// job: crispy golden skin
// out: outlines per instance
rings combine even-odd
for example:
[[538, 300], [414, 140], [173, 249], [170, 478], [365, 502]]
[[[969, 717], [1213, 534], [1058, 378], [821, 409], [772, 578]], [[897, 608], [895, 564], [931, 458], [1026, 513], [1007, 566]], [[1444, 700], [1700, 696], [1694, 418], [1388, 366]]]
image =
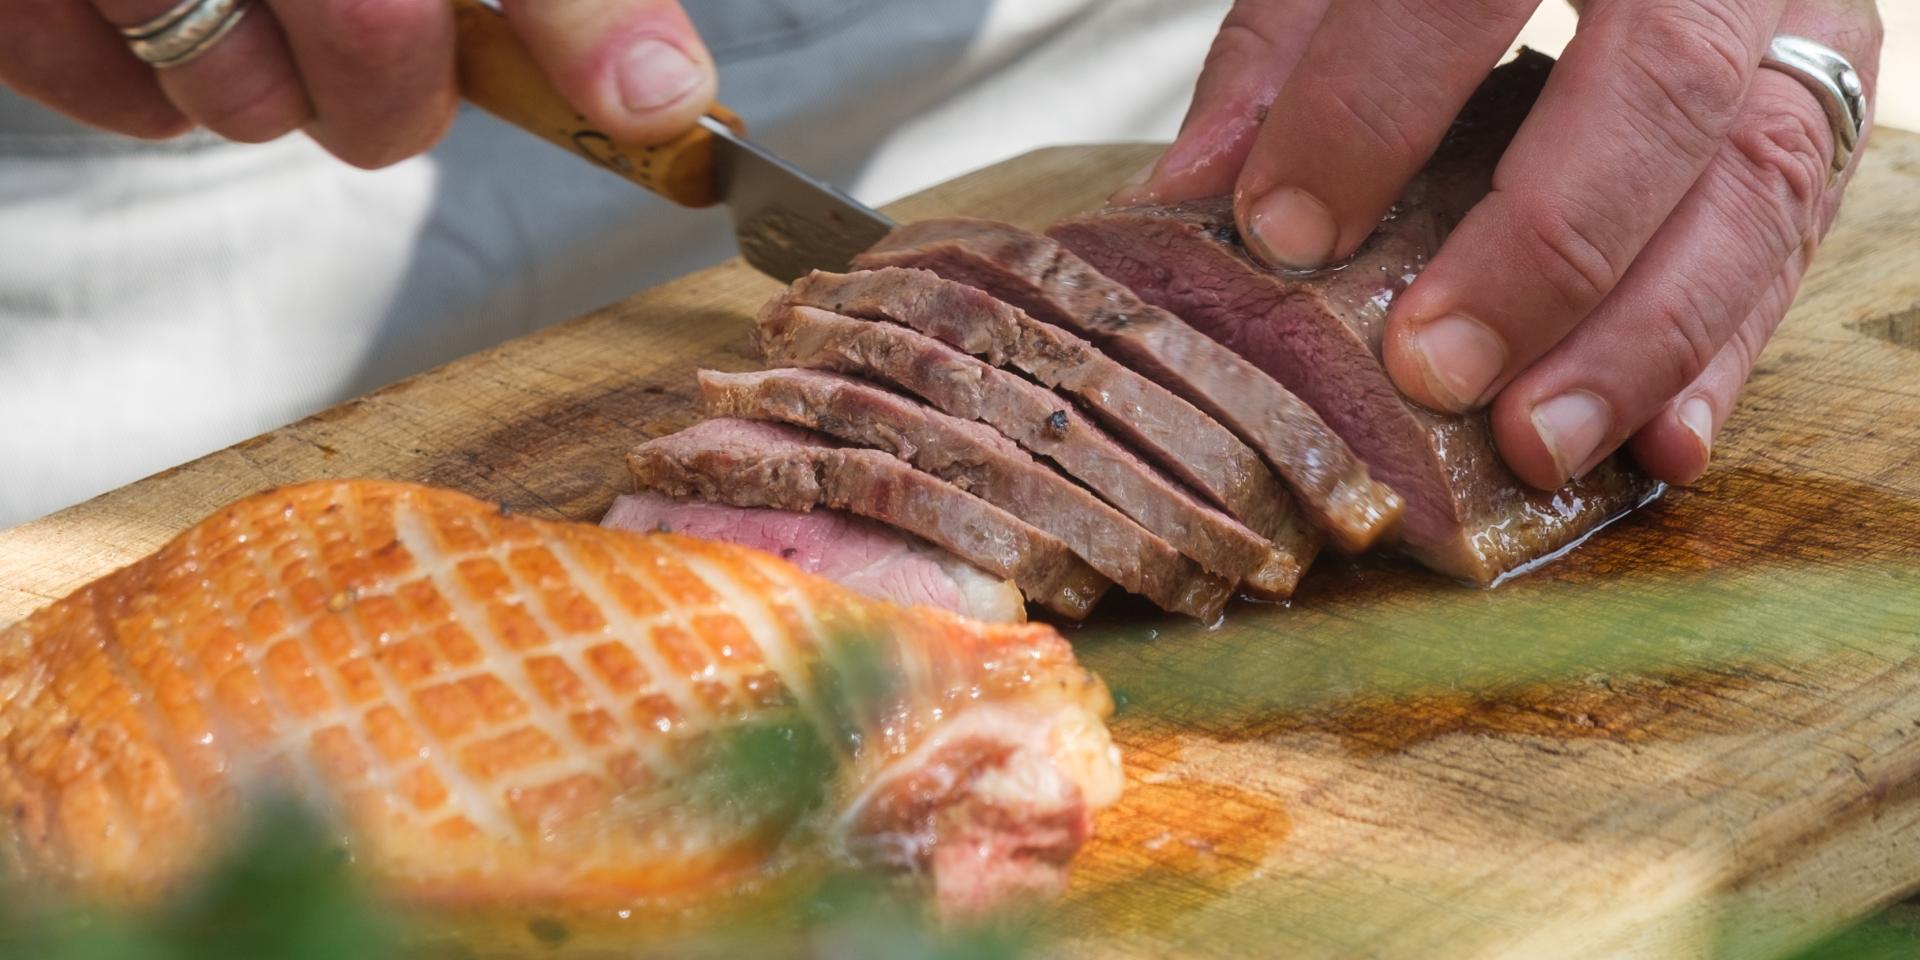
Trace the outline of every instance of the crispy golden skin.
[[[990, 625], [866, 600], [757, 551], [669, 535], [643, 535], [528, 519], [450, 491], [383, 482], [318, 482], [242, 499], [185, 532], [155, 553], [0, 631], [0, 799], [14, 871], [96, 892], [143, 895], [193, 872], [258, 789], [290, 791], [334, 814], [356, 859], [393, 888], [432, 900], [618, 902], [699, 897], [766, 873], [794, 830], [891, 866], [939, 871], [927, 839], [1021, 852], [1059, 863], [1085, 838], [1087, 818], [1117, 792], [1118, 768], [1102, 722], [1111, 701], [1057, 633], [1042, 625]], [[776, 813], [685, 789], [712, 760], [714, 739], [746, 724], [788, 721], [830, 758], [818, 810]], [[1047, 844], [984, 838], [979, 823], [1023, 824], [1054, 837]]]

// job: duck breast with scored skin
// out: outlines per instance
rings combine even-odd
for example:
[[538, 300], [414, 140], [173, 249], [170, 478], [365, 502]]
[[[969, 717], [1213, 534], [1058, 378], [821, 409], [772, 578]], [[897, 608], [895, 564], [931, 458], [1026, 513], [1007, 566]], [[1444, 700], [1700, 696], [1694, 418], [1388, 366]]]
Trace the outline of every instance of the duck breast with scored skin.
[[[464, 904], [693, 905], [764, 879], [800, 848], [929, 877], [943, 907], [961, 911], [1061, 887], [1066, 864], [1121, 785], [1117, 759], [1103, 724], [1112, 702], [1055, 631], [1042, 625], [991, 625], [865, 599], [759, 551], [668, 534], [647, 535], [524, 518], [454, 492], [383, 482], [322, 482], [262, 493], [217, 512], [145, 558], [0, 631], [0, 806], [7, 814], [0, 855], [19, 879], [104, 895], [149, 896], [193, 875], [258, 791], [292, 792], [332, 816], [357, 863], [389, 890], [424, 900]], [[730, 767], [740, 737], [775, 747], [791, 783], [769, 791], [762, 770]]]

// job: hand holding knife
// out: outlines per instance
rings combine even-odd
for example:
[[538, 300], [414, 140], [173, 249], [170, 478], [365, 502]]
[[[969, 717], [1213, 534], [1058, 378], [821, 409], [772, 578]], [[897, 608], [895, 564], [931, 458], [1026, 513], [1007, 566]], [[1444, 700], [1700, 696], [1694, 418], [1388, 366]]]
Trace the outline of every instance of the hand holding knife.
[[575, 153], [682, 206], [700, 208], [723, 202], [729, 209], [742, 257], [758, 270], [785, 283], [814, 269], [846, 271], [853, 256], [874, 244], [895, 225], [890, 219], [796, 168], [746, 138], [744, 125], [735, 113], [718, 105], [693, 129], [662, 145], [645, 147], [616, 142], [574, 109], [547, 79], [501, 13], [484, 0], [455, 0], [459, 81], [464, 97], [496, 116]]

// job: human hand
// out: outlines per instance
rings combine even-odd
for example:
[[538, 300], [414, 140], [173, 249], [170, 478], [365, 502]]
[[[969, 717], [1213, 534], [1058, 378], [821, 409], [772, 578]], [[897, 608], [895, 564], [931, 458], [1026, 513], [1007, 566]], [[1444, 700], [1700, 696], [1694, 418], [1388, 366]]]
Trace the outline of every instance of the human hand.
[[[1586, 0], [1578, 31], [1494, 176], [1493, 191], [1474, 208], [1390, 311], [1384, 363], [1403, 393], [1432, 408], [1461, 411], [1487, 406], [1501, 455], [1523, 481], [1546, 490], [1590, 469], [1624, 443], [1651, 474], [1677, 484], [1696, 479], [1761, 349], [1788, 308], [1819, 239], [1834, 219], [1843, 184], [1828, 183], [1834, 140], [1821, 104], [1789, 74], [1757, 66], [1773, 36], [1802, 35], [1838, 50], [1857, 66], [1871, 102], [1882, 31], [1872, 0]], [[1319, 266], [1351, 255], [1442, 139], [1451, 120], [1515, 38], [1539, 0], [1237, 0], [1213, 46], [1181, 134], [1144, 180], [1115, 200], [1166, 202], [1231, 193], [1248, 248], [1272, 265]]]
[[[258, 0], [231, 31], [191, 62], [156, 70], [134, 56], [117, 27], [142, 23], [172, 9], [177, 0], [18, 0], [0, 37], [0, 82], [82, 122], [141, 138], [167, 138], [201, 125], [231, 140], [260, 143], [302, 129], [333, 154], [358, 167], [377, 168], [422, 152], [444, 135], [456, 108], [453, 6], [446, 0]], [[716, 84], [713, 62], [678, 2], [666, 0], [506, 0], [507, 17], [562, 93], [595, 124], [619, 140], [645, 145], [662, 143], [689, 128], [712, 103]]]

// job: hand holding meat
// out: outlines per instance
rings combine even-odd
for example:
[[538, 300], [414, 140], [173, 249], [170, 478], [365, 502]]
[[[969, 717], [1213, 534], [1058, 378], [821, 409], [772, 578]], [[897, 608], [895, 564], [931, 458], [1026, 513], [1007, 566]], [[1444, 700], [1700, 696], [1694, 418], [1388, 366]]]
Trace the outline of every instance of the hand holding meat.
[[[346, 162], [369, 168], [390, 164], [430, 148], [448, 128], [458, 99], [454, 67], [454, 12], [449, 0], [244, 0], [230, 29], [174, 64], [154, 67], [136, 55], [123, 31], [181, 9], [174, 0], [30, 0], [10, 13], [7, 30], [0, 32], [0, 81], [82, 122], [137, 137], [168, 138], [199, 126], [241, 142], [264, 142], [301, 129]], [[671, 0], [509, 1], [506, 15], [563, 94], [595, 124], [620, 139], [641, 144], [661, 143], [686, 130], [711, 103], [715, 88], [714, 64], [680, 6]]]
[[[1829, 180], [1837, 145], [1822, 105], [1790, 75], [1758, 66], [1775, 35], [1800, 35], [1835, 49], [1857, 66], [1870, 105], [1882, 31], [1872, 0], [1587, 0], [1576, 37], [1497, 170], [1492, 193], [1475, 206], [1392, 309], [1382, 357], [1400, 390], [1424, 405], [1453, 412], [1488, 407], [1501, 454], [1520, 478], [1545, 490], [1586, 472], [1624, 443], [1656, 477], [1679, 484], [1697, 479], [1756, 357], [1786, 310], [1852, 170]], [[1248, 249], [1276, 268], [1316, 268], [1339, 262], [1360, 247], [1444, 137], [1455, 114], [1511, 43], [1539, 1], [1239, 0], [1215, 42], [1180, 137], [1143, 179], [1115, 200], [1168, 202], [1230, 193]]]

